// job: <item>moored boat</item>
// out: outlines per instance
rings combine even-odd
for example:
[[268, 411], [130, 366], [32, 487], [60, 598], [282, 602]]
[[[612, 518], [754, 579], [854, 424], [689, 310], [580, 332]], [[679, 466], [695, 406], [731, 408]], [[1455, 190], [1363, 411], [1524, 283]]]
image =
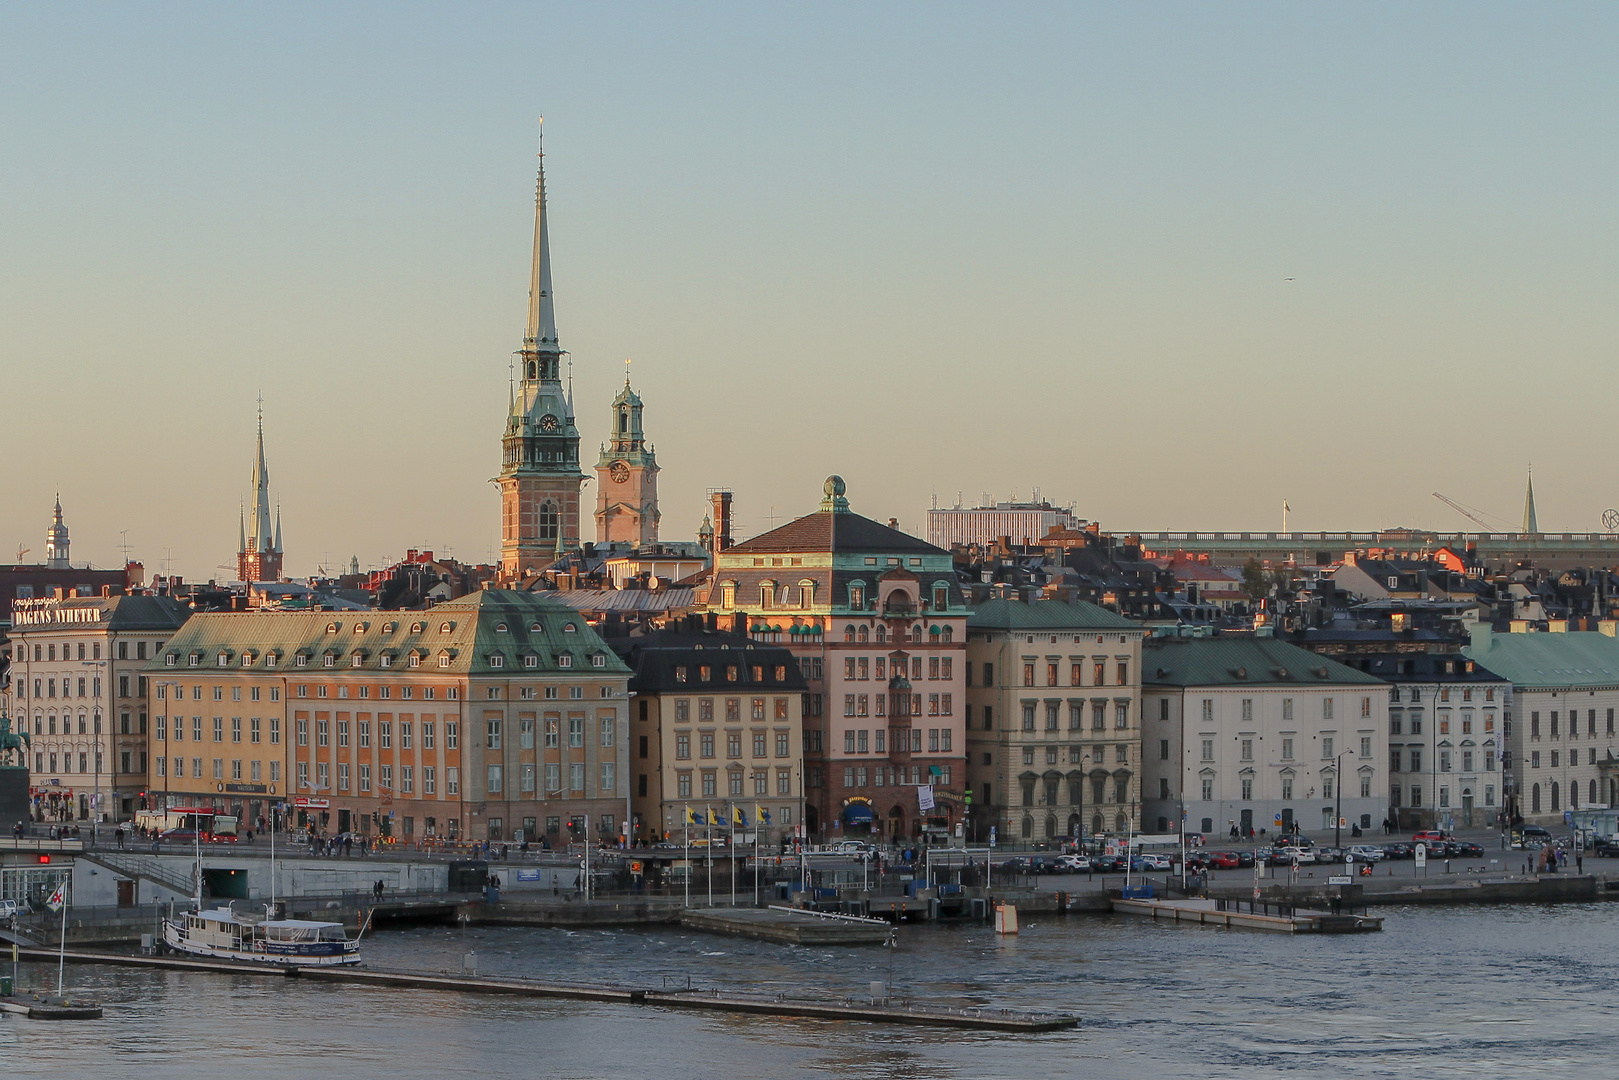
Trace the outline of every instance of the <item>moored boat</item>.
[[163, 922], [163, 942], [173, 950], [204, 957], [295, 966], [323, 966], [359, 963], [359, 941], [348, 938], [343, 923], [290, 919], [272, 919], [236, 913], [229, 906], [184, 912]]

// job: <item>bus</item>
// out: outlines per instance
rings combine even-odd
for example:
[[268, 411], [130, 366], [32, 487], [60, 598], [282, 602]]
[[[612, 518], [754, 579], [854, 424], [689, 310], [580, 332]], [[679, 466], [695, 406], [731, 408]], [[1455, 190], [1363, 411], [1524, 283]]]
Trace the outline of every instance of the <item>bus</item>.
[[218, 841], [233, 842], [238, 839], [239, 819], [235, 816], [223, 814], [209, 807], [172, 807], [166, 810], [145, 810], [137, 812], [135, 820], [137, 827], [143, 827], [159, 835], [174, 830], [196, 831], [204, 842]]

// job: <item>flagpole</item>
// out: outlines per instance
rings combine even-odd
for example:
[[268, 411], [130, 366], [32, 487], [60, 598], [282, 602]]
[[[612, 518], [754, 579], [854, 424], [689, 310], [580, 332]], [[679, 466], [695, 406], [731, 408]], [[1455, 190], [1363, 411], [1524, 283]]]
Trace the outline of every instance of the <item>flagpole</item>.
[[731, 850], [731, 870], [730, 877], [731, 897], [730, 904], [734, 909], [736, 901], [736, 822], [737, 808], [733, 803], [730, 809], [730, 819], [731, 833], [729, 846]]
[[713, 864], [712, 853], [712, 808], [711, 804], [706, 807], [707, 811], [705, 824], [706, 850], [705, 854], [707, 889], [707, 906], [713, 908], [712, 879]]
[[59, 950], [59, 967], [58, 996], [62, 998], [64, 991], [65, 953], [65, 936], [69, 905], [68, 893], [65, 880], [62, 887], [62, 921]]
[[683, 906], [689, 908], [690, 904], [690, 827], [691, 821], [689, 805], [683, 805], [683, 822], [685, 866], [684, 882], [685, 892]]

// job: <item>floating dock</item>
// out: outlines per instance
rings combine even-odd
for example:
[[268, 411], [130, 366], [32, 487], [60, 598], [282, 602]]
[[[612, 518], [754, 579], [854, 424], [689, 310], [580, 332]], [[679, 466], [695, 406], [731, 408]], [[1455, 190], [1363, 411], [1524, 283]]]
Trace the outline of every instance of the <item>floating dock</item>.
[[[636, 1005], [886, 1024], [901, 1024], [1016, 1033], [1034, 1033], [1074, 1028], [1081, 1022], [1074, 1014], [977, 1007], [957, 1007], [897, 1004], [888, 999], [802, 999], [788, 996], [699, 989], [644, 989], [612, 984], [545, 983], [525, 978], [486, 977], [463, 973], [364, 969], [350, 966], [317, 968], [246, 964], [191, 958], [71, 951], [65, 953], [66, 962], [202, 972], [232, 976], [290, 977], [313, 981], [390, 988], [418, 988], [453, 992], [583, 1000]], [[22, 955], [33, 960], [56, 960], [56, 950], [22, 949]]]
[[705, 932], [739, 936], [780, 943], [815, 946], [836, 945], [881, 945], [888, 941], [893, 929], [886, 921], [861, 917], [825, 914], [803, 909], [774, 906], [766, 908], [712, 908], [684, 910], [680, 915], [680, 926]]
[[1111, 902], [1115, 912], [1147, 917], [1158, 920], [1296, 934], [1309, 933], [1357, 933], [1381, 931], [1383, 919], [1359, 914], [1341, 914], [1295, 908], [1291, 905], [1239, 900], [1190, 898], [1173, 900], [1157, 899], [1116, 899]]
[[14, 994], [0, 997], [0, 1011], [26, 1016], [35, 1019], [59, 1020], [100, 1019], [103, 1015], [103, 1007], [97, 1003], [45, 995]]

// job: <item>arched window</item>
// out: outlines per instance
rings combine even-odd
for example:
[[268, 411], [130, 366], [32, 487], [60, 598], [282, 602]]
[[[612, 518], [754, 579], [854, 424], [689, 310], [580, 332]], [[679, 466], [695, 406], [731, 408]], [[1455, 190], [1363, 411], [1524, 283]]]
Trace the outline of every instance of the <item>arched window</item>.
[[887, 637], [886, 626], [880, 625], [876, 628], [875, 637], [876, 642], [881, 643], [886, 642]]
[[1045, 837], [1049, 839], [1057, 836], [1057, 823], [1055, 817], [1047, 815], [1045, 826]]
[[953, 628], [949, 626], [945, 626], [942, 630], [942, 640], [947, 643], [951, 642], [953, 639]]
[[540, 504], [538, 515], [539, 529], [539, 539], [555, 541], [558, 537], [560, 520], [556, 505], [549, 500]]
[[1025, 815], [1022, 821], [1022, 837], [1025, 839], [1032, 839], [1033, 835], [1033, 828], [1034, 824], [1031, 816]]
[[1597, 803], [1597, 783], [1595, 779], [1589, 780], [1588, 793], [1588, 803], [1593, 804]]
[[1550, 786], [1550, 811], [1555, 812], [1560, 811], [1560, 783], [1553, 781]]
[[854, 624], [850, 624], [845, 626], [845, 643], [854, 643], [856, 635]]
[[1117, 832], [1124, 833], [1128, 827], [1128, 820], [1125, 814], [1121, 813], [1115, 817], [1115, 829]]
[[866, 642], [868, 639], [868, 628], [863, 625], [858, 628], [857, 633], [858, 641], [862, 643]]
[[1541, 810], [1541, 796], [1540, 785], [1537, 783], [1532, 786], [1531, 795], [1531, 812], [1539, 814]]

